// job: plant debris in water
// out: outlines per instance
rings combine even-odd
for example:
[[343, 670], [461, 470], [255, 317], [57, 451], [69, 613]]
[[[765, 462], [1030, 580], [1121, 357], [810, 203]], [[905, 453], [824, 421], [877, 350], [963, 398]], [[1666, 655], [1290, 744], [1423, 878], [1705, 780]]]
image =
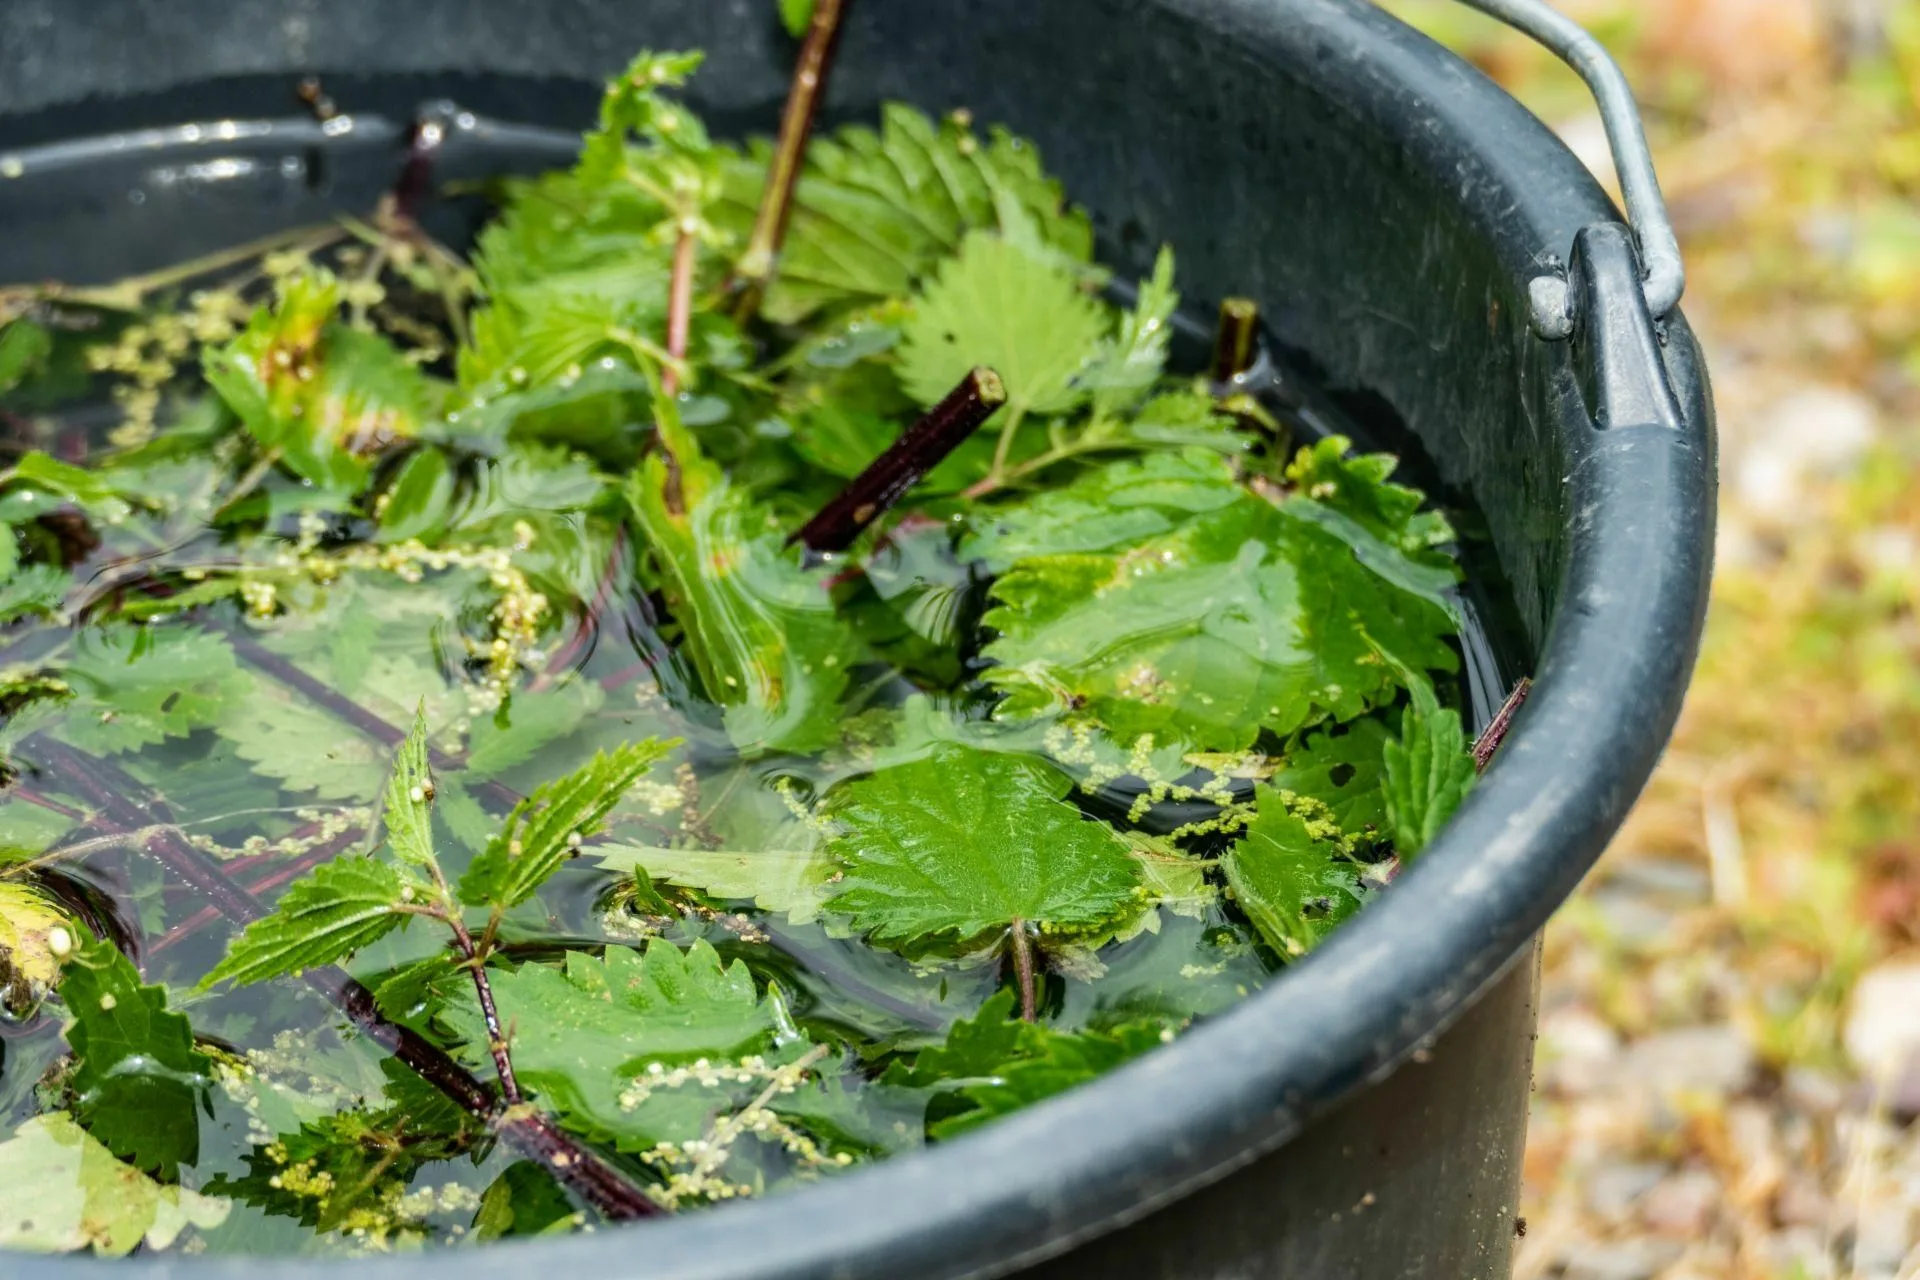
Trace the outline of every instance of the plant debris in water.
[[[777, 147], [718, 143], [674, 96], [700, 58], [644, 54], [613, 85], [572, 169], [510, 183], [469, 261], [431, 241], [415, 221], [423, 143], [397, 196], [372, 216], [102, 290], [43, 286], [0, 292], [0, 392], [14, 460], [0, 474], [5, 792], [0, 807], [0, 1182], [0, 1245], [43, 1250], [360, 1251], [534, 1234], [752, 1196], [948, 1138], [1112, 1069], [1246, 995], [1378, 894], [1458, 806], [1476, 771], [1454, 695], [1458, 629], [1448, 523], [1339, 437], [1285, 454], [1236, 388], [1251, 351], [1249, 304], [1234, 303], [1214, 379], [1167, 368], [1177, 293], [1170, 249], [1124, 307], [1111, 302], [1088, 227], [1026, 141], [900, 106], [807, 143], [812, 104], [797, 93]], [[819, 80], [840, 5], [790, 6]]]

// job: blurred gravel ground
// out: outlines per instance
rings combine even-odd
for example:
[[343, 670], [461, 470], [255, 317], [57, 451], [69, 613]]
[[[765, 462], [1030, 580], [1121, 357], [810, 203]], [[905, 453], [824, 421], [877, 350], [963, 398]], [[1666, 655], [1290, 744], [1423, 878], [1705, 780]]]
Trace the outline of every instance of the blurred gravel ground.
[[[1631, 822], [1577, 898], [1550, 930], [1518, 1274], [1521, 1280], [1913, 1280], [1920, 1275], [1920, 607], [1920, 0], [1559, 0], [1614, 47], [1640, 90], [1691, 269], [1686, 310], [1708, 347], [1722, 423], [1723, 496], [1717, 591], [1698, 679], [1671, 751]], [[1599, 121], [1572, 78], [1523, 42], [1441, 0], [1405, 0], [1393, 6], [1473, 58], [1536, 109], [1603, 175], [1609, 173]]]

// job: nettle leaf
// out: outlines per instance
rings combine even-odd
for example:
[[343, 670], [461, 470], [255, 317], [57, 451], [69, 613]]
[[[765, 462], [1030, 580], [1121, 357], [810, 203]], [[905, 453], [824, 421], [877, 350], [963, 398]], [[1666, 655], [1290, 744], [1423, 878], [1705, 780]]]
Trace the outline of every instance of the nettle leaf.
[[[73, 580], [67, 572], [51, 565], [33, 564], [17, 570], [0, 588], [0, 623], [11, 622], [30, 615], [49, 619], [56, 614]], [[12, 530], [7, 530], [1, 537], [12, 539]]]
[[[77, 505], [90, 516], [107, 524], [117, 524], [127, 517], [131, 508], [111, 479], [101, 473], [60, 461], [38, 449], [26, 453], [0, 476], [9, 488], [7, 499], [10, 508], [24, 504], [24, 510], [33, 510], [50, 497]], [[9, 510], [7, 523], [14, 523], [24, 518], [24, 511], [17, 513]]]
[[1434, 838], [1458, 808], [1476, 779], [1476, 764], [1458, 711], [1440, 707], [1430, 682], [1416, 676], [1409, 680], [1412, 702], [1404, 711], [1400, 738], [1386, 742], [1383, 749], [1385, 808], [1397, 851], [1406, 860], [1418, 855]]
[[1360, 908], [1363, 901], [1358, 868], [1346, 854], [1338, 827], [1325, 818], [1311, 820], [1294, 811], [1280, 792], [1264, 784], [1256, 789], [1257, 812], [1245, 835], [1222, 859], [1222, 865], [1236, 902], [1272, 947], [1283, 956], [1302, 956]]
[[[938, 122], [901, 103], [883, 105], [880, 130], [854, 124], [811, 140], [779, 271], [762, 305], [763, 314], [778, 323], [796, 323], [824, 306], [859, 305], [904, 296], [972, 230], [1015, 229], [1064, 262], [1086, 262], [1092, 255], [1091, 225], [1083, 212], [1067, 205], [1060, 185], [1045, 173], [1033, 145], [996, 128], [984, 143], [960, 117]], [[721, 168], [723, 200], [709, 212], [723, 228], [744, 239], [759, 204], [771, 153], [769, 145], [756, 142], [745, 156], [729, 156]]]
[[1129, 1022], [1107, 1031], [1089, 1030], [1074, 1035], [1017, 1019], [1012, 991], [1003, 990], [985, 1003], [973, 1018], [955, 1023], [945, 1043], [920, 1052], [910, 1068], [893, 1068], [888, 1081], [924, 1087], [948, 1085], [965, 1105], [961, 1109], [937, 1108], [928, 1131], [936, 1140], [948, 1140], [988, 1122], [1086, 1082], [1172, 1039], [1170, 1029], [1156, 1022]]
[[226, 1220], [231, 1202], [159, 1183], [118, 1159], [62, 1111], [27, 1119], [0, 1148], [0, 1183], [9, 1189], [0, 1203], [0, 1248], [47, 1253], [73, 1252], [88, 1249], [103, 1257], [123, 1257], [142, 1244], [154, 1250], [169, 1248], [188, 1228], [212, 1229]]
[[260, 682], [252, 696], [227, 706], [216, 730], [257, 773], [285, 782], [289, 790], [310, 792], [323, 799], [365, 804], [378, 795], [385, 768], [384, 749], [341, 720], [271, 683]]
[[434, 795], [434, 782], [429, 768], [426, 742], [427, 726], [423, 708], [418, 712], [408, 734], [396, 754], [386, 790], [382, 818], [386, 828], [386, 845], [397, 858], [410, 866], [426, 868], [437, 866], [433, 845], [431, 812]]
[[[0, 1002], [11, 1016], [26, 1017], [54, 985], [60, 975], [62, 958], [70, 951], [78, 932], [59, 903], [32, 884], [14, 880], [0, 880]], [[37, 848], [26, 856], [37, 855]]]
[[600, 752], [582, 769], [541, 786], [515, 807], [496, 836], [474, 860], [458, 885], [460, 900], [471, 906], [510, 907], [526, 900], [571, 857], [577, 856], [583, 842], [601, 831], [608, 814], [634, 783], [678, 743], [647, 739]]
[[[558, 1111], [567, 1126], [594, 1136], [651, 1146], [650, 1136], [632, 1134], [633, 1120], [621, 1097], [650, 1063], [681, 1064], [703, 1058], [717, 1062], [771, 1047], [776, 1017], [740, 960], [727, 967], [708, 943], [697, 942], [686, 952], [658, 939], [641, 952], [610, 945], [602, 958], [570, 952], [563, 968], [528, 963], [515, 970], [493, 968], [488, 973], [501, 1018], [513, 1031], [512, 1054], [518, 1079]], [[470, 993], [462, 993], [448, 1010], [445, 1019], [471, 1046], [486, 1045], [485, 1023]]]
[[634, 515], [663, 575], [669, 610], [687, 634], [687, 647], [708, 697], [722, 706], [729, 737], [743, 754], [816, 751], [838, 739], [848, 666], [861, 652], [848, 625], [835, 613], [826, 582], [832, 570], [803, 568], [798, 553], [785, 547], [785, 530], [719, 474], [683, 431], [672, 446], [681, 466], [682, 514], [670, 509], [665, 496], [666, 468], [659, 454], [648, 456], [628, 491]]
[[1020, 560], [1043, 555], [1106, 551], [1135, 546], [1152, 538], [1171, 533], [1195, 517], [1238, 504], [1245, 492], [1221, 458], [1199, 450], [1149, 454], [1083, 472], [1067, 485], [1041, 491], [1021, 501], [994, 507], [975, 516], [959, 551], [963, 559], [984, 561], [989, 570], [1000, 574]]
[[202, 991], [224, 980], [245, 985], [334, 963], [379, 940], [411, 918], [413, 897], [426, 898], [426, 887], [411, 885], [393, 866], [365, 857], [351, 855], [320, 865], [313, 873], [292, 883], [271, 913], [249, 925], [230, 945], [226, 956], [199, 984]]
[[1287, 749], [1282, 767], [1267, 781], [1277, 791], [1294, 793], [1324, 804], [1343, 831], [1353, 836], [1369, 830], [1389, 833], [1383, 784], [1385, 779], [1384, 750], [1392, 735], [1378, 714], [1329, 729], [1303, 734]]
[[468, 774], [481, 778], [493, 778], [527, 761], [576, 730], [587, 717], [604, 703], [604, 691], [593, 681], [576, 680], [550, 692], [515, 692], [496, 714], [476, 720], [470, 738], [466, 762]]
[[225, 346], [204, 350], [203, 376], [263, 449], [274, 450], [292, 472], [324, 489], [357, 490], [367, 474], [363, 455], [418, 432], [422, 422], [436, 415], [445, 394], [382, 336], [334, 322], [342, 296], [339, 283], [328, 271], [315, 268], [282, 280], [274, 306], [257, 310], [245, 331]]
[[1153, 275], [1141, 282], [1133, 310], [1122, 315], [1117, 331], [1079, 381], [1091, 390], [1096, 414], [1104, 417], [1135, 407], [1160, 378], [1166, 364], [1172, 332], [1172, 319], [1181, 299], [1174, 287], [1174, 257], [1171, 248], [1163, 246], [1156, 259]]
[[924, 407], [938, 403], [975, 367], [992, 368], [1004, 382], [1008, 398], [1004, 413], [1018, 419], [1034, 414], [1055, 416], [1070, 413], [1087, 402], [1090, 394], [1078, 377], [1100, 355], [1110, 325], [1105, 306], [1085, 293], [1075, 276], [1002, 236], [976, 231], [964, 239], [959, 256], [943, 264], [917, 300], [903, 328], [898, 371], [904, 389]]
[[1305, 496], [1350, 518], [1400, 550], [1413, 553], [1440, 547], [1456, 537], [1446, 517], [1438, 511], [1422, 511], [1423, 495], [1417, 490], [1389, 482], [1399, 463], [1392, 454], [1352, 454], [1350, 439], [1331, 435], [1300, 450], [1287, 469], [1287, 479]]
[[1124, 841], [1106, 826], [1083, 818], [1066, 799], [1071, 783], [1053, 767], [1034, 759], [949, 744], [923, 758], [839, 785], [828, 797], [828, 812], [842, 830], [829, 847], [847, 870], [828, 905], [847, 914], [876, 942], [897, 946], [940, 934], [960, 943], [1022, 920], [1055, 932], [1091, 931], [1110, 923], [1136, 904], [1140, 872]]
[[80, 630], [62, 675], [76, 692], [60, 736], [84, 752], [120, 753], [148, 747], [214, 723], [234, 703], [246, 700], [253, 684], [240, 668], [227, 642], [217, 634], [178, 627], [112, 626]]
[[77, 1061], [69, 1081], [75, 1115], [92, 1135], [137, 1167], [171, 1181], [181, 1164], [191, 1164], [199, 1158], [199, 1108], [205, 1103], [209, 1079], [209, 1062], [196, 1048], [188, 1019], [168, 1009], [165, 987], [143, 985], [133, 964], [110, 943], [87, 937], [68, 960], [58, 989], [70, 1019], [65, 1035]]
[[0, 394], [8, 391], [34, 375], [45, 363], [54, 346], [51, 333], [43, 326], [24, 319], [14, 319], [0, 325]]
[[1116, 542], [1097, 552], [1032, 556], [1019, 561], [996, 582], [985, 624], [1001, 633], [983, 652], [997, 663], [985, 678], [1008, 695], [996, 714], [1014, 718], [1080, 709], [1123, 743], [1148, 735], [1200, 751], [1243, 751], [1264, 727], [1282, 735], [1330, 717], [1349, 720], [1393, 699], [1401, 679], [1379, 650], [1401, 654], [1415, 668], [1452, 670], [1458, 661], [1448, 642], [1455, 630], [1451, 615], [1431, 601], [1407, 592], [1360, 561], [1345, 543], [1302, 514], [1303, 498], [1278, 506], [1244, 491], [1222, 506], [1178, 522], [1168, 534]]

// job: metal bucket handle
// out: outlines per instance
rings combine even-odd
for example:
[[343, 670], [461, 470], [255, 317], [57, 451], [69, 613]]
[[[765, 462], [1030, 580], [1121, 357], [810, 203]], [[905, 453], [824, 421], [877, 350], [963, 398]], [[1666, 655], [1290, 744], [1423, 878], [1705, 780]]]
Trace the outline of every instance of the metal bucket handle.
[[[1458, 0], [1517, 29], [1553, 52], [1581, 76], [1596, 97], [1643, 267], [1643, 288], [1647, 311], [1654, 320], [1664, 319], [1676, 306], [1684, 290], [1685, 276], [1679, 246], [1660, 188], [1635, 98], [1620, 67], [1588, 31], [1541, 0]], [[1529, 286], [1532, 328], [1543, 338], [1560, 341], [1572, 335], [1575, 319], [1569, 281], [1558, 273], [1536, 277]]]

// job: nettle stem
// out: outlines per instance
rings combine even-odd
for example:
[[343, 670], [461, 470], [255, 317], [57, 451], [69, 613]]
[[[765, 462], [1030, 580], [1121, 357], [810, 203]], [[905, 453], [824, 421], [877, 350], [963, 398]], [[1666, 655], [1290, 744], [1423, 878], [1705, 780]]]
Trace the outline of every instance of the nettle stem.
[[744, 286], [735, 317], [743, 322], [757, 312], [766, 288], [774, 276], [791, 217], [806, 148], [827, 83], [848, 0], [817, 0], [796, 66], [757, 218], [745, 251], [736, 267], [736, 279]]
[[872, 522], [895, 504], [1007, 402], [1007, 393], [999, 376], [992, 369], [976, 368], [946, 397], [906, 431], [787, 541], [803, 544], [812, 554], [845, 551]]
[[681, 374], [689, 344], [692, 306], [699, 240], [699, 225], [693, 218], [684, 218], [678, 230], [670, 279], [667, 320], [667, 353], [670, 359], [663, 368], [662, 385], [667, 398], [677, 397], [681, 389]]
[[1037, 991], [1034, 961], [1026, 920], [1016, 918], [1010, 923], [1009, 947], [1019, 992], [1022, 1019], [1030, 1023], [1037, 1021]]
[[1474, 744], [1471, 751], [1478, 772], [1484, 772], [1504, 741], [1518, 712], [1527, 700], [1531, 690], [1531, 678], [1522, 677]]
[[[303, 981], [347, 1015], [363, 1035], [435, 1086], [470, 1114], [490, 1125], [504, 1141], [550, 1170], [554, 1176], [610, 1221], [625, 1221], [661, 1214], [663, 1210], [607, 1160], [556, 1128], [548, 1118], [524, 1104], [503, 1106], [489, 1087], [417, 1033], [386, 1020], [369, 990], [335, 965], [304, 972]], [[231, 880], [217, 862], [182, 838], [165, 807], [123, 769], [43, 736], [31, 740], [41, 757], [62, 772], [62, 781], [83, 792], [100, 815], [99, 824], [125, 833], [152, 827], [141, 849], [205, 896], [232, 922], [243, 926], [268, 914], [266, 904]]]
[[1231, 297], [1224, 300], [1220, 307], [1211, 371], [1211, 378], [1216, 387], [1216, 394], [1226, 394], [1236, 380], [1248, 372], [1252, 366], [1256, 345], [1259, 311], [1257, 303], [1244, 297]]
[[464, 957], [472, 978], [488, 1035], [488, 1047], [495, 1066], [503, 1097], [509, 1107], [520, 1105], [522, 1097], [510, 1056], [508, 1038], [503, 1028], [485, 968], [486, 953], [476, 947], [475, 941], [461, 918], [450, 894], [446, 894], [448, 906], [443, 918], [453, 933], [456, 944]]

